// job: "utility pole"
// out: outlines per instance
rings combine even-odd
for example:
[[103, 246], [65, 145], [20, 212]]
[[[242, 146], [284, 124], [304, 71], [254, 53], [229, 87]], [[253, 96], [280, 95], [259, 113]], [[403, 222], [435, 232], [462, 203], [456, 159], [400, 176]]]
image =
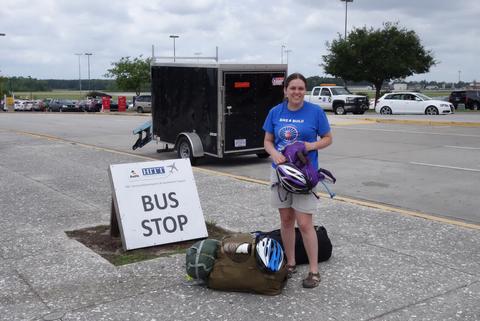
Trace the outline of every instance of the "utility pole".
[[176, 59], [175, 56], [176, 58], [175, 45], [175, 39], [180, 37], [177, 35], [170, 35], [169, 37], [173, 39], [173, 54], [174, 52], [173, 59], [175, 63]]
[[85, 53], [86, 57], [87, 55], [88, 71], [88, 90], [91, 91], [90, 74], [90, 56], [94, 55], [91, 53]]
[[81, 66], [80, 57], [84, 54], [80, 53], [76, 53], [74, 54], [78, 56], [78, 65], [79, 81], [79, 88], [80, 92], [82, 91], [81, 80]]

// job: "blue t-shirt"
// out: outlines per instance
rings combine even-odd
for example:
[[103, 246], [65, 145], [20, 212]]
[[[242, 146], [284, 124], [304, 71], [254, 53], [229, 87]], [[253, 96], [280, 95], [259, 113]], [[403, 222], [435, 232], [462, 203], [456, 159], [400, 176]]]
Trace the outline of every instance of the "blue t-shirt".
[[[288, 145], [297, 141], [304, 142], [313, 142], [317, 141], [318, 136], [323, 136], [330, 132], [330, 126], [325, 113], [321, 107], [305, 101], [303, 107], [298, 110], [294, 111], [289, 110], [285, 101], [270, 110], [263, 126], [264, 131], [274, 135], [274, 145], [277, 150], [282, 151]], [[318, 168], [318, 150], [313, 150], [308, 153], [309, 158], [315, 167]], [[276, 167], [274, 163], [272, 167]]]

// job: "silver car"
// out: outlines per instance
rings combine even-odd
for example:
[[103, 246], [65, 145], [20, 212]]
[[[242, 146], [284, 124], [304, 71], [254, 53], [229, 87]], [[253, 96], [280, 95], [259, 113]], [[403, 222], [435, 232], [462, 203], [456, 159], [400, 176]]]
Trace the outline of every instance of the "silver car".
[[141, 96], [137, 96], [134, 103], [134, 108], [138, 113], [151, 112], [151, 95], [139, 95]]

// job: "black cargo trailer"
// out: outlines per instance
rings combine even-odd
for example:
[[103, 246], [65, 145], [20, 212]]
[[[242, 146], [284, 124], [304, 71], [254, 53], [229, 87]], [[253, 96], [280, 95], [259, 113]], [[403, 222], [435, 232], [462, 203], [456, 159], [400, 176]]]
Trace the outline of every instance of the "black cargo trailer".
[[269, 65], [261, 64], [193, 64], [163, 63], [151, 65], [152, 93], [152, 133], [157, 139], [170, 145], [174, 145], [180, 158], [190, 158], [193, 163], [197, 158], [207, 155], [220, 158], [231, 155], [256, 154], [260, 157], [268, 156], [263, 149], [264, 134], [262, 126], [270, 108], [281, 102], [284, 96], [283, 83], [286, 76], [287, 66], [282, 64]]

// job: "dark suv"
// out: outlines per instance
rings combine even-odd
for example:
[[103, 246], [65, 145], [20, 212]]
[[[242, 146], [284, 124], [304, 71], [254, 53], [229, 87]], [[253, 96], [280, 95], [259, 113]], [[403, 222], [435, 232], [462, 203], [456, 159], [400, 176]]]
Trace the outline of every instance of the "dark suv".
[[453, 104], [456, 110], [459, 104], [464, 104], [465, 109], [478, 110], [480, 109], [480, 90], [458, 90], [456, 91], [452, 91], [449, 97], [449, 102]]

